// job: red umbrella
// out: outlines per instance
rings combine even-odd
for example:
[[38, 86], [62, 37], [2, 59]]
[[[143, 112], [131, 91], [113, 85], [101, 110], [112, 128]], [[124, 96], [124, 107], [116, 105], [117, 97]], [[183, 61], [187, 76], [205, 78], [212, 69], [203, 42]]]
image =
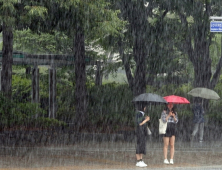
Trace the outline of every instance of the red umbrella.
[[173, 95], [171, 95], [169, 96], [162, 97], [169, 103], [180, 104], [189, 104], [190, 103], [186, 98], [179, 96]]

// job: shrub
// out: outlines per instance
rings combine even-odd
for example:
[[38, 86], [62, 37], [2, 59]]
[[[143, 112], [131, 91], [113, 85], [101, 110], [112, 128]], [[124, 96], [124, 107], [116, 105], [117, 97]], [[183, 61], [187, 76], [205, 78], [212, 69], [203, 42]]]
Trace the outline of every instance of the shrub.
[[55, 119], [51, 119], [43, 117], [40, 117], [36, 119], [36, 115], [45, 115], [46, 113], [44, 110], [39, 107], [39, 104], [27, 102], [25, 103], [20, 103], [10, 100], [6, 98], [1, 94], [0, 95], [0, 110], [1, 128], [21, 128], [19, 127], [31, 128], [36, 127], [47, 128], [55, 126], [63, 126], [67, 125], [63, 122]]
[[88, 112], [89, 120], [95, 125], [100, 125], [104, 126], [111, 125], [132, 125], [134, 120], [134, 110], [132, 102], [132, 97], [133, 99], [132, 93], [128, 87], [128, 85], [122, 85], [114, 83], [110, 83], [100, 86], [94, 86], [89, 89], [89, 98], [88, 103], [89, 101]]
[[54, 119], [41, 117], [39, 118], [38, 118], [34, 120], [33, 119], [33, 123], [36, 127], [44, 129], [48, 129], [56, 127], [65, 127], [67, 124], [65, 122], [57, 120], [58, 119]]

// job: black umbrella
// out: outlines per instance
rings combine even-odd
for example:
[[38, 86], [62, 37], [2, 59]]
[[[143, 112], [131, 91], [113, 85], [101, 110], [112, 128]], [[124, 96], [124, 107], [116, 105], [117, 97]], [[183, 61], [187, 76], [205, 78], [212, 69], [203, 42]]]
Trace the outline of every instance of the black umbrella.
[[151, 93], [144, 93], [142, 94], [141, 94], [135, 97], [132, 102], [142, 102], [153, 103], [166, 104], [167, 102], [164, 98], [159, 95]]

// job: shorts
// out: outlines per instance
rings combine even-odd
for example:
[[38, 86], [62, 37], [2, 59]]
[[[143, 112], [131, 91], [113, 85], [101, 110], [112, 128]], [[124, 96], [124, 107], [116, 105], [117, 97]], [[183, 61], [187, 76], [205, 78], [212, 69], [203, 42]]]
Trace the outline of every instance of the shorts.
[[136, 154], [142, 154], [146, 155], [146, 136], [137, 136], [137, 141], [136, 150]]
[[174, 123], [168, 122], [167, 125], [166, 134], [163, 135], [163, 137], [171, 137], [176, 135], [175, 130], [176, 124]]

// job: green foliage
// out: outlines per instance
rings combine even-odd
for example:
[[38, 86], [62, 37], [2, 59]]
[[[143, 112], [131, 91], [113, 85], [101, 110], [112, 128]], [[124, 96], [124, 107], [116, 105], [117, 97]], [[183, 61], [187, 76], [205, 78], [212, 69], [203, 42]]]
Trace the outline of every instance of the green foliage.
[[103, 84], [112, 83], [114, 82], [122, 84], [126, 84], [127, 82], [127, 78], [125, 72], [125, 71], [116, 70], [115, 67], [113, 68], [109, 68], [108, 73], [106, 68], [106, 72], [104, 73], [108, 74], [108, 76], [104, 75], [103, 80]]
[[108, 83], [110, 84], [103, 85], [98, 87], [94, 86], [89, 89], [89, 99], [88, 114], [90, 122], [92, 122], [95, 126], [98, 125], [115, 125], [113, 124], [120, 125], [133, 124], [134, 118], [134, 110], [132, 102], [132, 94], [127, 85], [122, 85], [114, 83]]
[[222, 87], [221, 89], [222, 85], [222, 75], [221, 75], [219, 80], [214, 90], [218, 93], [219, 96], [222, 96]]
[[72, 122], [72, 121], [74, 118], [75, 107], [74, 106], [74, 89], [75, 85], [74, 80], [74, 75], [73, 68], [68, 67], [64, 67], [62, 68], [58, 68], [57, 71], [56, 80], [57, 78], [57, 102], [58, 106], [57, 115], [56, 119], [62, 120], [66, 122]]
[[36, 125], [34, 126], [37, 126], [39, 128], [45, 128], [43, 129], [48, 128], [61, 127], [61, 126], [65, 127], [67, 124], [65, 122], [57, 120], [58, 119], [53, 119], [41, 117], [39, 118], [38, 118], [32, 122]]
[[12, 16], [15, 15], [16, 10], [14, 6], [17, 2], [16, 0], [10, 0], [4, 1], [6, 0], [0, 0], [0, 20], [4, 21], [3, 22], [8, 24], [9, 25], [13, 25], [14, 21], [15, 23], [15, 18]]
[[[93, 47], [103, 41], [101, 40], [91, 44], [92, 40], [104, 39], [111, 35], [116, 35], [127, 26], [125, 21], [121, 21], [117, 16], [121, 16], [119, 10], [111, 10], [110, 4], [104, 0], [59, 0], [53, 1], [59, 4], [61, 10], [65, 15], [69, 10], [70, 18], [63, 22], [63, 20], [52, 13], [46, 16], [48, 10], [44, 7], [39, 6], [38, 1], [31, 1], [31, 6], [29, 1], [24, 1], [22, 10], [17, 13], [17, 0], [0, 0], [1, 4], [0, 19], [9, 23], [14, 24], [16, 19], [21, 26], [24, 22], [29, 25], [33, 19], [37, 23], [48, 17], [50, 18], [50, 24], [46, 23], [50, 29], [50, 34], [46, 34], [39, 31], [40, 26], [32, 22], [38, 33], [37, 34], [29, 30], [17, 31], [14, 32], [14, 50], [20, 50], [29, 53], [53, 53], [60, 54], [73, 52], [73, 36], [75, 32], [76, 18], [81, 20], [85, 31], [86, 44]], [[173, 1], [168, 4], [164, 2], [154, 1], [159, 3], [158, 7], [154, 8], [150, 23], [147, 23], [146, 31], [150, 30], [147, 35], [151, 35], [143, 42], [149, 49], [150, 54], [147, 60], [147, 66], [149, 74], [157, 75], [157, 73], [177, 73], [178, 77], [185, 78], [188, 82], [192, 78], [193, 70], [190, 63], [185, 63], [188, 58], [185, 54], [188, 47], [181, 43], [189, 35], [194, 38], [201, 37], [209, 37], [207, 32], [202, 36], [199, 35], [197, 29], [202, 30], [206, 25], [200, 21], [204, 19], [203, 14], [205, 11], [204, 3], [210, 1], [195, 1], [190, 4], [182, 1]], [[132, 125], [134, 120], [134, 111], [131, 101], [133, 97], [127, 85], [122, 85], [114, 83], [105, 84], [99, 87], [94, 86], [92, 82], [88, 81], [87, 86], [89, 90], [89, 104], [88, 113], [89, 119], [93, 124], [97, 125], [101, 124], [105, 126], [105, 123], [119, 126], [123, 124]], [[38, 106], [29, 104], [31, 91], [31, 79], [21, 74], [16, 73], [13, 77], [12, 82], [13, 101], [2, 102], [4, 106], [1, 111], [9, 114], [2, 114], [3, 125], [19, 124], [22, 120], [29, 121], [37, 113], [45, 114], [44, 110], [38, 110]], [[75, 111], [74, 104], [74, 90], [75, 84], [73, 71], [62, 69], [57, 71], [57, 97], [58, 107], [57, 118], [66, 121], [72, 119]], [[183, 96], [187, 98], [191, 101], [192, 97], [187, 95], [187, 92], [192, 89], [190, 84], [182, 84], [180, 80], [175, 84], [170, 76], [166, 78], [158, 76], [157, 81], [163, 84], [157, 86], [147, 86], [146, 91], [152, 93], [156, 93], [164, 96], [173, 94]], [[48, 73], [40, 73], [40, 98], [48, 100]], [[220, 55], [219, 42], [217, 35], [215, 41], [215, 45], [211, 45], [210, 52], [213, 68], [215, 68]], [[210, 110], [209, 117], [217, 119], [221, 119], [220, 109], [221, 101], [209, 101]], [[128, 28], [124, 31], [129, 31], [124, 40], [127, 41], [125, 51], [129, 51], [128, 54], [132, 53], [133, 32], [135, 25], [130, 29]], [[38, 120], [41, 126], [48, 127], [62, 124], [55, 120], [41, 118]], [[152, 106], [148, 113], [157, 119], [162, 109], [162, 106]], [[170, 17], [162, 19], [163, 9], [172, 3], [177, 8], [167, 8], [173, 10]], [[191, 116], [190, 105], [179, 106], [181, 116]], [[174, 11], [179, 15], [181, 13], [187, 14], [186, 18], [188, 23], [187, 32], [184, 25], [179, 22], [179, 18]], [[110, 72], [116, 71], [122, 63], [121, 62], [107, 65], [106, 70]], [[215, 89], [222, 97], [221, 79]], [[58, 12], [52, 0], [47, 2], [57, 15]], [[106, 55], [93, 54], [96, 59], [106, 60]], [[53, 30], [55, 27], [64, 31], [63, 33]], [[207, 16], [206, 24], [209, 24]], [[94, 52], [88, 52], [90, 56]], [[129, 13], [132, 14], [132, 9], [130, 9]], [[28, 102], [23, 105], [23, 101]], [[215, 8], [220, 5], [214, 5]], [[192, 8], [195, 6], [201, 8]], [[61, 28], [66, 25], [65, 29]], [[201, 2], [201, 6], [197, 3]]]
[[58, 105], [57, 116], [56, 118], [60, 120], [62, 120], [66, 122], [72, 122], [74, 120], [75, 112], [74, 101], [75, 103], [74, 96], [74, 88], [69, 86], [65, 86], [67, 87], [65, 88], [61, 86], [59, 87], [62, 87], [58, 89], [57, 102]]
[[146, 86], [146, 91], [147, 93], [151, 93], [157, 90], [157, 88], [153, 86], [149, 85]]
[[47, 9], [45, 7], [39, 6], [25, 6], [24, 9], [28, 11], [27, 14], [29, 17], [40, 17], [44, 19], [46, 14], [47, 14]]
[[39, 114], [44, 115], [45, 113], [45, 111], [40, 108], [39, 108], [38, 104], [30, 103], [29, 102], [23, 103], [15, 102], [10, 100], [6, 98], [1, 94], [0, 95], [0, 111], [1, 127], [8, 127], [25, 126], [29, 125], [32, 120], [33, 119], [34, 119], [35, 114]]
[[215, 71], [219, 58], [220, 60], [221, 54], [221, 34], [219, 34], [215, 33], [215, 37], [213, 39], [212, 37], [212, 42], [210, 46], [210, 54], [212, 61], [212, 67]]
[[21, 102], [24, 101], [31, 101], [31, 79], [26, 78], [16, 74], [12, 76], [12, 93], [13, 99]]
[[49, 90], [49, 77], [48, 68], [42, 67], [38, 68], [40, 69], [40, 76], [39, 85], [39, 89], [40, 97], [43, 98], [48, 98]]
[[[27, 102], [25, 103], [20, 103], [9, 100], [6, 98], [1, 94], [0, 95], [0, 120], [1, 118], [0, 127], [3, 128], [45, 128], [43, 129], [48, 128], [66, 126], [66, 122], [60, 121], [56, 119], [45, 118], [44, 115], [46, 114], [46, 111], [40, 108], [39, 104]], [[36, 119], [35, 116], [36, 114], [41, 115], [43, 116]]]
[[0, 0], [0, 21], [1, 19], [4, 23], [5, 24], [12, 27], [16, 27], [19, 19], [19, 28], [22, 24], [26, 24], [30, 22], [30, 18], [39, 18], [44, 19], [45, 16], [47, 12], [47, 9], [44, 7], [38, 4], [33, 5], [32, 2], [28, 1], [22, 1], [22, 2], [18, 0]]
[[[62, 126], [66, 126], [66, 123], [73, 122], [75, 115], [74, 98], [73, 69], [68, 67], [59, 69], [57, 71], [57, 101], [58, 107], [56, 119], [49, 119], [44, 117], [46, 114], [48, 108], [44, 107], [28, 102], [30, 100], [31, 88], [31, 79], [26, 77], [23, 67], [13, 66], [13, 72], [14, 72], [12, 85], [13, 89], [13, 97], [14, 101], [11, 101], [4, 98], [0, 98], [1, 108], [0, 106], [1, 120], [1, 127], [10, 127], [19, 126], [45, 128], [50, 128]], [[110, 127], [109, 131], [115, 131], [120, 130], [123, 126], [134, 127], [134, 107], [132, 103], [133, 96], [127, 84], [110, 83], [104, 84], [101, 86], [95, 86], [92, 82], [87, 82], [88, 94], [88, 106], [87, 115], [89, 123], [92, 127], [99, 131], [105, 131], [108, 126]], [[178, 85], [174, 84], [170, 84], [166, 85], [162, 85], [160, 89], [156, 86], [147, 86], [146, 92], [151, 93], [155, 93], [164, 96], [173, 94], [185, 97], [191, 102], [191, 105], [175, 105], [179, 115], [180, 121], [192, 121], [192, 110], [191, 112], [192, 100], [194, 98], [186, 93], [193, 88], [190, 84], [182, 84]], [[209, 100], [209, 109], [206, 114], [210, 121], [220, 123], [221, 117], [220, 111], [221, 101]], [[47, 69], [40, 69], [40, 93], [41, 91], [40, 99], [41, 101], [48, 100], [48, 74]], [[150, 116], [152, 120], [149, 124], [153, 128], [157, 126], [157, 122], [164, 107], [164, 105], [148, 105], [146, 114]], [[221, 84], [222, 77], [214, 90], [221, 96], [222, 94]], [[36, 113], [41, 117], [35, 119]]]
[[[221, 110], [222, 100], [210, 100], [209, 103], [209, 109], [208, 113], [207, 113], [209, 117], [209, 121], [213, 121], [221, 123], [219, 124], [222, 125], [222, 117]], [[222, 76], [220, 76], [220, 78], [214, 90], [215, 91], [216, 91], [221, 98], [222, 95]]]
[[63, 54], [65, 53], [66, 54], [71, 52], [71, 48], [69, 51], [69, 46], [71, 46], [70, 41], [68, 37], [62, 33], [58, 32], [56, 32], [53, 34], [44, 33], [38, 34], [28, 29], [29, 30], [15, 31], [14, 34], [14, 49], [18, 51], [21, 51], [33, 54]]
[[[59, 3], [61, 8], [65, 8], [66, 10], [73, 9], [72, 11], [76, 19], [78, 19], [78, 22], [81, 23], [84, 28], [86, 37], [86, 40], [89, 42], [93, 40], [95, 40], [99, 38], [102, 38], [107, 35], [110, 34], [114, 35], [119, 34], [119, 31], [123, 29], [126, 23], [126, 22], [119, 19], [118, 16], [120, 12], [119, 10], [112, 10], [110, 7], [110, 3], [109, 3], [105, 0], [91, 0], [93, 1], [84, 0], [78, 1], [80, 0], [67, 0], [69, 1], [63, 0], [58, 0]], [[71, 21], [75, 18], [70, 18]], [[75, 25], [77, 21], [74, 22], [74, 26]]]
[[163, 85], [159, 90], [159, 92], [163, 95], [161, 96], [175, 95], [176, 95], [176, 92], [178, 85], [174, 84], [166, 84], [168, 85]]
[[[12, 76], [12, 90], [13, 100], [20, 102], [32, 101], [31, 100], [31, 86], [32, 84], [31, 75], [25, 73], [25, 67], [23, 66], [13, 66], [13, 72], [14, 74]], [[40, 67], [40, 73], [39, 90], [40, 96], [43, 98], [48, 98], [48, 89], [49, 91], [48, 84], [48, 70], [44, 70], [46, 69], [44, 67]]]

